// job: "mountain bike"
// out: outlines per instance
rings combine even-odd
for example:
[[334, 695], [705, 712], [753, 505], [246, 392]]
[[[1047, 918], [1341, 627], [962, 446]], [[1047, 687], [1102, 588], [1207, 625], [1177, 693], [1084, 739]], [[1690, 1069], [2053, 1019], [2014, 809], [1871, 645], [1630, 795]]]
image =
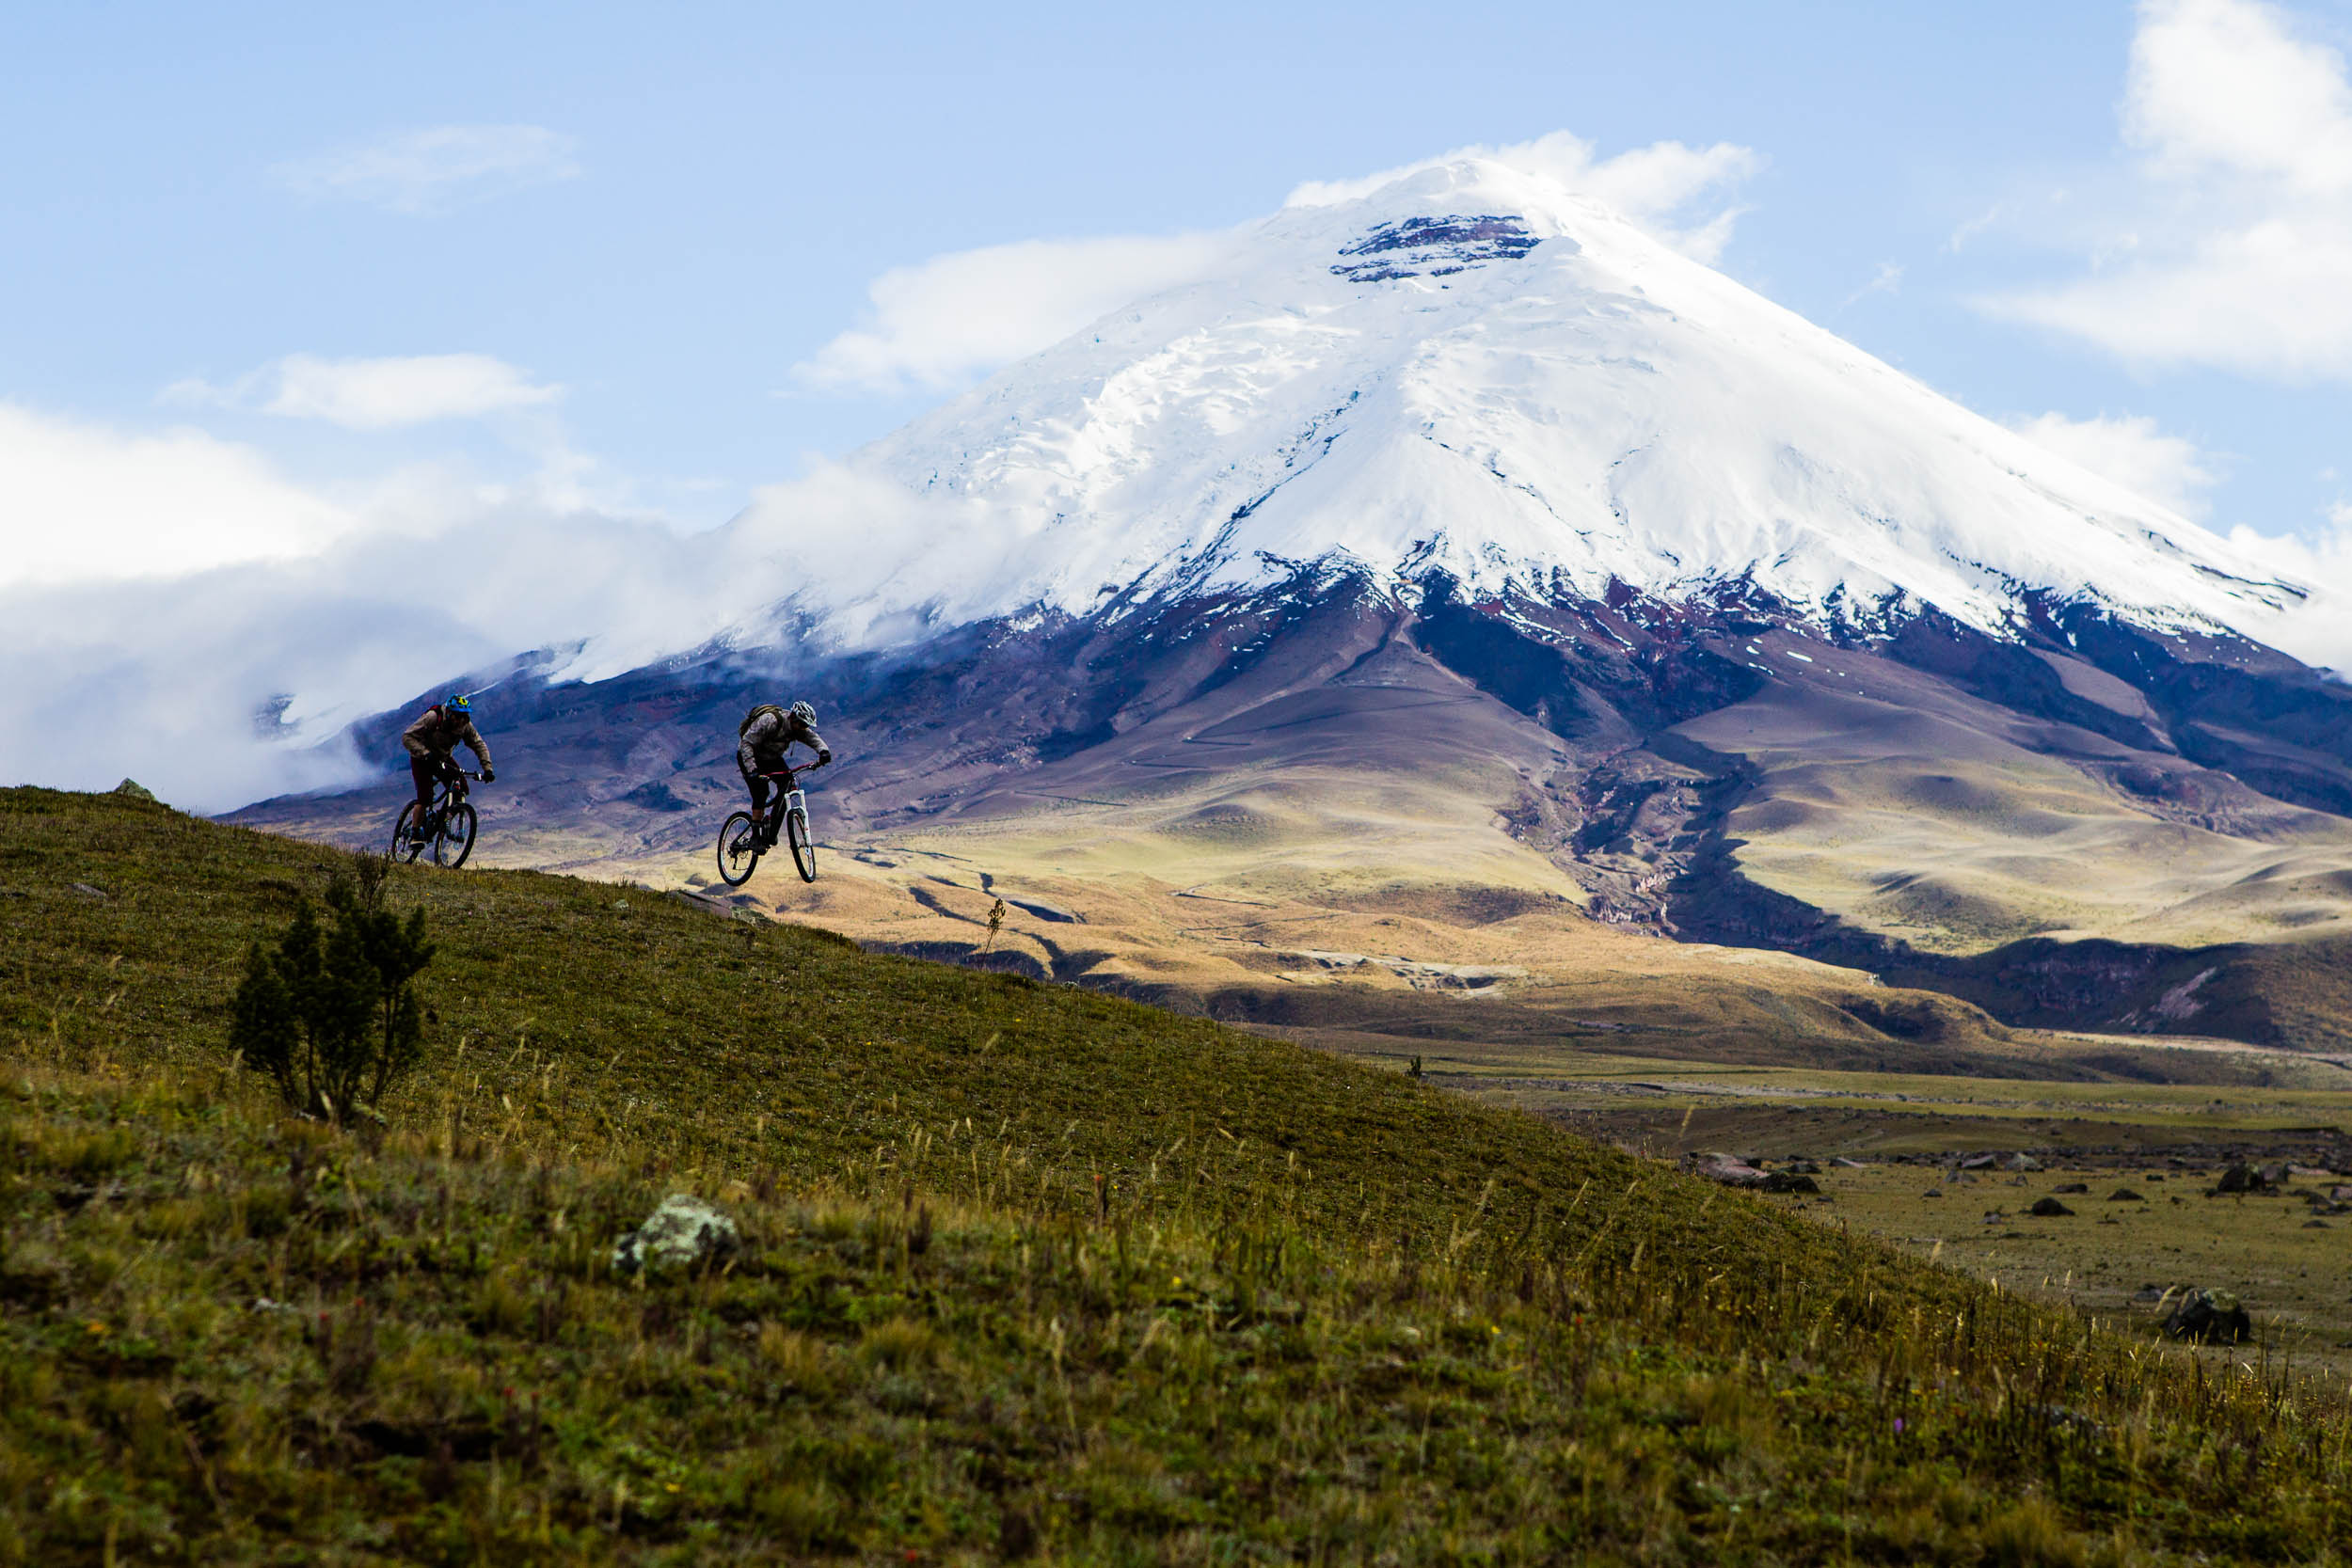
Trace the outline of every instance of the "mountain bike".
[[795, 774], [813, 771], [820, 763], [796, 769], [787, 767], [759, 775], [781, 781], [779, 798], [770, 808], [765, 828], [747, 810], [739, 810], [725, 819], [716, 847], [720, 879], [730, 887], [739, 887], [750, 879], [761, 856], [775, 846], [774, 826], [781, 819], [795, 866], [803, 882], [814, 882], [817, 874], [815, 849], [809, 827], [803, 791], [794, 784]]
[[429, 844], [435, 863], [453, 870], [462, 865], [471, 851], [478, 825], [477, 812], [467, 800], [469, 780], [481, 780], [481, 774], [452, 768], [444, 776], [429, 808], [424, 808], [422, 837], [411, 837], [421, 808], [414, 799], [405, 803], [397, 819], [388, 856], [396, 863], [413, 863]]

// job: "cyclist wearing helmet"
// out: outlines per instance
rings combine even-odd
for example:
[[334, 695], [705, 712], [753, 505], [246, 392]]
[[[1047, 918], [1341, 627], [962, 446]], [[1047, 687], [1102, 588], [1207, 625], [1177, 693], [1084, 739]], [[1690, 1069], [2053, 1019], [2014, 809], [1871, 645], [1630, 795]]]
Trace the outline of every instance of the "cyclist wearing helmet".
[[401, 734], [402, 744], [408, 754], [420, 808], [413, 835], [421, 842], [424, 819], [431, 807], [433, 788], [437, 782], [454, 773], [453, 753], [460, 743], [469, 748], [481, 764], [481, 777], [486, 783], [495, 778], [490, 753], [472, 720], [469, 696], [453, 692], [425, 711]]
[[772, 781], [762, 775], [782, 770], [787, 765], [787, 752], [795, 742], [806, 746], [817, 752], [817, 767], [830, 764], [833, 754], [816, 730], [814, 706], [805, 701], [794, 703], [788, 710], [768, 703], [754, 707], [739, 728], [738, 766], [751, 795], [753, 818], [771, 844], [775, 826], [765, 819], [765, 810]]

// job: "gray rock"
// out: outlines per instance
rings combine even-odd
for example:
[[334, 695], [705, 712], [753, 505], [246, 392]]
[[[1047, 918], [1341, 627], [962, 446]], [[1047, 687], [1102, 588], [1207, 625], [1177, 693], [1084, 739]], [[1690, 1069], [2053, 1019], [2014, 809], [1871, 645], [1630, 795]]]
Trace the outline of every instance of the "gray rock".
[[2143, 1196], [2127, 1187], [2120, 1187], [2109, 1196], [2108, 1202], [2142, 1202], [2146, 1201]]
[[2019, 1152], [2010, 1154], [2002, 1164], [2003, 1168], [2015, 1172], [2024, 1172], [2039, 1170], [2042, 1163], [2027, 1154]]
[[1761, 1188], [1768, 1180], [1767, 1173], [1732, 1156], [1724, 1154], [1704, 1154], [1692, 1157], [1688, 1166], [1693, 1174], [1724, 1185], [1745, 1188]]
[[2179, 1294], [2164, 1322], [2164, 1331], [2172, 1338], [2206, 1343], [2238, 1343], [2253, 1337], [2250, 1316], [2233, 1293], [2218, 1289], [2191, 1288]]
[[84, 882], [71, 883], [71, 891], [92, 898], [104, 899], [109, 896], [104, 891], [94, 885]]
[[2089, 1190], [2088, 1184], [2083, 1182], [2072, 1182], [2058, 1185], [2053, 1188], [2053, 1192], [2059, 1195], [2087, 1194]]
[[2027, 1212], [2036, 1216], [2046, 1217], [2072, 1216], [2075, 1212], [2055, 1197], [2046, 1196], [2038, 1199]]
[[151, 792], [126, 776], [110, 793], [148, 801], [156, 801], [157, 798]]
[[645, 1273], [649, 1275], [690, 1269], [732, 1252], [740, 1244], [739, 1232], [731, 1218], [690, 1195], [674, 1194], [665, 1198], [642, 1226], [617, 1242], [612, 1256], [612, 1267], [624, 1274]]

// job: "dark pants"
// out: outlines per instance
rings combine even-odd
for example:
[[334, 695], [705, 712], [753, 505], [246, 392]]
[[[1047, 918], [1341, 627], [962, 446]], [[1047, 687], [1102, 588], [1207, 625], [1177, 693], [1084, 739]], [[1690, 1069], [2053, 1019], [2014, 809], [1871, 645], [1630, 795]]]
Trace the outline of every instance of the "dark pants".
[[430, 809], [435, 787], [447, 774], [451, 764], [446, 760], [431, 760], [411, 755], [412, 775], [421, 809]]
[[764, 818], [765, 809], [775, 787], [774, 781], [762, 774], [743, 771], [742, 776], [750, 794], [754, 813], [755, 816]]

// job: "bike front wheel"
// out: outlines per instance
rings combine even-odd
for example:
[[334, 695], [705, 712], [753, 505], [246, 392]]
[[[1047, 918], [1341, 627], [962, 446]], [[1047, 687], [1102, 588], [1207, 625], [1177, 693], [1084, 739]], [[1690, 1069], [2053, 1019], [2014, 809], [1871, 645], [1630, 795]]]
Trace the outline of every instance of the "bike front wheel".
[[798, 873], [804, 882], [814, 882], [817, 873], [815, 849], [804, 815], [797, 810], [787, 815], [787, 830], [791, 854]]
[[390, 844], [387, 851], [388, 858], [398, 863], [414, 863], [423, 847], [421, 843], [412, 840], [411, 836], [423, 809], [413, 800], [405, 805], [397, 819]]
[[717, 867], [721, 880], [730, 887], [739, 886], [751, 877], [763, 851], [757, 828], [749, 813], [739, 811], [728, 817], [722, 829], [717, 847]]
[[478, 823], [477, 812], [471, 805], [461, 801], [452, 804], [445, 813], [441, 832], [434, 841], [435, 861], [445, 868], [455, 869], [465, 863], [474, 843]]

